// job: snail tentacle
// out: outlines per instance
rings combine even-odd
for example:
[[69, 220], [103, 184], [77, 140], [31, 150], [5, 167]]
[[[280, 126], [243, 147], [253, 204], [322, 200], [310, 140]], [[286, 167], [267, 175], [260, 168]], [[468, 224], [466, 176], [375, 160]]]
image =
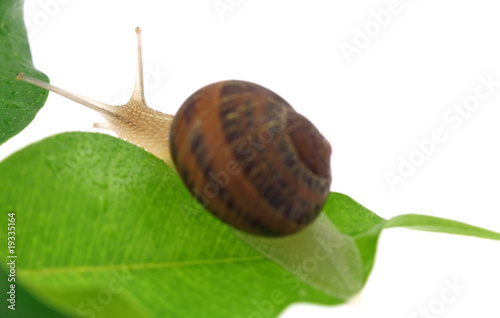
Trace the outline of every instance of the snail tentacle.
[[94, 124], [94, 127], [112, 130], [117, 134], [119, 138], [126, 140], [143, 148], [164, 161], [172, 167], [169, 148], [170, 126], [174, 116], [169, 114], [165, 114], [148, 107], [145, 101], [144, 90], [141, 34], [141, 29], [136, 27], [138, 54], [137, 65], [134, 90], [127, 104], [114, 106], [103, 103], [71, 92], [21, 73], [17, 75], [16, 79], [30, 83], [58, 94], [74, 101], [98, 112], [107, 120], [107, 123], [100, 123]]

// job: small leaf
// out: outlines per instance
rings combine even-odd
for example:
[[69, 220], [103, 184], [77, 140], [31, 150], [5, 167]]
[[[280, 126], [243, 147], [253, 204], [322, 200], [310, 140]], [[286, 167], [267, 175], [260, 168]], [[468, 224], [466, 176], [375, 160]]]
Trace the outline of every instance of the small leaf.
[[[15, 296], [11, 302], [8, 300], [0, 306], [0, 317], [19, 318], [31, 317], [42, 318], [67, 318], [42, 304], [20, 285], [15, 282], [12, 278], [13, 276], [9, 277], [1, 267], [0, 269], [0, 291], [3, 295], [7, 295], [7, 299], [11, 299], [11, 295]], [[9, 309], [11, 305], [13, 309]], [[14, 284], [13, 288], [10, 286]]]
[[16, 81], [16, 73], [23, 72], [44, 81], [48, 81], [48, 77], [34, 68], [27, 36], [27, 32], [23, 20], [23, 1], [13, 0], [1, 0], [0, 5], [0, 84], [0, 145], [21, 131], [32, 121], [47, 99], [48, 91], [36, 87], [27, 83]]
[[437, 232], [470, 236], [495, 240], [500, 240], [500, 233], [498, 233], [474, 226], [456, 221], [431, 216], [412, 214], [407, 214], [394, 217], [387, 222], [385, 226], [386, 228], [397, 227], [405, 227], [411, 229], [423, 231]]

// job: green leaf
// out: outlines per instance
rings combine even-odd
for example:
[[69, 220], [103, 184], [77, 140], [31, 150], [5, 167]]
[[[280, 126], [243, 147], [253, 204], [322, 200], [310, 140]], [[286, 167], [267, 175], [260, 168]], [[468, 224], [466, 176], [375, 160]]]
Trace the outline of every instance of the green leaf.
[[396, 227], [405, 227], [411, 229], [423, 231], [437, 232], [463, 235], [495, 240], [500, 240], [500, 233], [498, 233], [456, 221], [430, 216], [413, 214], [407, 214], [394, 217], [388, 221], [385, 227], [387, 228]]
[[[31, 317], [42, 318], [66, 318], [66, 317], [42, 304], [36, 299], [24, 288], [15, 282], [16, 281], [9, 282], [7, 273], [0, 267], [0, 291], [2, 295], [8, 295], [8, 299], [10, 299], [10, 295], [15, 294], [15, 307], [14, 305], [15, 310], [7, 308], [14, 303], [7, 302], [0, 306], [0, 317], [19, 318]], [[14, 286], [11, 288], [12, 283]], [[15, 290], [15, 293], [11, 290]]]
[[[0, 164], [0, 213], [0, 231], [5, 231], [7, 212], [16, 211], [16, 247], [19, 259], [23, 259], [18, 268], [18, 280], [44, 302], [70, 314], [98, 313], [100, 317], [115, 317], [114, 313], [122, 308], [122, 317], [229, 317], [246, 316], [255, 311], [263, 310], [275, 316], [291, 303], [299, 301], [333, 304], [339, 301], [309, 286], [300, 283], [291, 275], [275, 263], [265, 258], [235, 236], [235, 232], [206, 212], [192, 198], [174, 172], [160, 160], [139, 148], [116, 138], [98, 134], [69, 133], [55, 136], [34, 144], [12, 155]], [[97, 305], [94, 309], [87, 299], [97, 299]], [[6, 246], [5, 235], [1, 235], [0, 246]]]
[[21, 131], [32, 121], [47, 99], [48, 91], [36, 87], [27, 83], [16, 81], [16, 76], [18, 72], [23, 72], [44, 81], [48, 81], [48, 77], [34, 68], [27, 36], [27, 32], [23, 20], [23, 1], [15, 0], [1, 0], [0, 5], [0, 111], [0, 145]]
[[[43, 303], [67, 315], [89, 317], [93, 314], [100, 317], [275, 317], [288, 305], [299, 301], [331, 305], [344, 303], [345, 299], [335, 297], [322, 288], [299, 279], [288, 270], [267, 258], [242, 240], [242, 236], [205, 211], [188, 193], [176, 174], [160, 160], [136, 146], [106, 135], [83, 133], [66, 133], [42, 140], [14, 154], [0, 163], [0, 246], [6, 246], [7, 213], [16, 212], [16, 253], [21, 261], [16, 269], [18, 282]], [[361, 278], [346, 276], [339, 289], [349, 295], [359, 291], [365, 283], [373, 266], [378, 238], [384, 227], [417, 226], [421, 229], [479, 236], [499, 239], [498, 234], [457, 222], [422, 216], [401, 216], [387, 222], [342, 193], [332, 193], [325, 206], [325, 215], [347, 243], [347, 257], [339, 259], [340, 269], [332, 267], [332, 276], [347, 270], [344, 262], [350, 262], [352, 268], [360, 268]], [[292, 259], [292, 267], [314, 277], [313, 259]], [[350, 284], [352, 288], [345, 288], [343, 284]]]

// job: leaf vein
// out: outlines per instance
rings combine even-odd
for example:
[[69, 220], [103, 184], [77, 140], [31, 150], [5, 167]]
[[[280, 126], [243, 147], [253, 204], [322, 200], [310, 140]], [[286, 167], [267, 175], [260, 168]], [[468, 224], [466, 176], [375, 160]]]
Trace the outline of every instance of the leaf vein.
[[110, 265], [106, 266], [90, 266], [68, 267], [33, 269], [25, 269], [19, 270], [19, 276], [48, 275], [69, 273], [70, 274], [90, 272], [106, 271], [122, 269], [136, 270], [155, 269], [204, 265], [211, 265], [229, 263], [237, 263], [250, 262], [264, 260], [264, 256], [260, 255], [257, 256], [237, 258], [215, 259], [211, 259], [195, 260], [174, 262], [152, 263], [131, 264], [127, 265], [123, 264]]

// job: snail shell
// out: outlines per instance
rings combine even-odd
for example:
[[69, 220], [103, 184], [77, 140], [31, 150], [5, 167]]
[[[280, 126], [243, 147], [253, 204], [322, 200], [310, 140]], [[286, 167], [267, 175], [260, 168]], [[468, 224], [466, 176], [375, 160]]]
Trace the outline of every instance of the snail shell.
[[298, 113], [283, 99], [273, 92], [259, 85], [249, 82], [232, 80], [211, 84], [202, 88], [190, 96], [182, 105], [173, 120], [170, 137], [170, 151], [173, 162], [187, 188], [209, 211], [223, 221], [242, 231], [268, 236], [282, 236], [297, 232], [317, 218], [329, 193], [330, 178], [330, 147], [327, 141], [309, 121]]
[[308, 120], [299, 114], [283, 99], [272, 91], [253, 83], [232, 80], [215, 83], [202, 88], [190, 96], [182, 105], [175, 117], [152, 109], [146, 105], [144, 94], [141, 40], [141, 32], [137, 27], [138, 49], [138, 60], [135, 89], [130, 100], [126, 105], [111, 106], [70, 92], [20, 73], [17, 78], [62, 95], [99, 112], [108, 121], [95, 127], [111, 129], [121, 138], [137, 144], [177, 169], [186, 187], [210, 212], [223, 221], [244, 232], [266, 236], [282, 236], [298, 232], [317, 218], [328, 195], [331, 180], [329, 163], [331, 150], [328, 142]]

